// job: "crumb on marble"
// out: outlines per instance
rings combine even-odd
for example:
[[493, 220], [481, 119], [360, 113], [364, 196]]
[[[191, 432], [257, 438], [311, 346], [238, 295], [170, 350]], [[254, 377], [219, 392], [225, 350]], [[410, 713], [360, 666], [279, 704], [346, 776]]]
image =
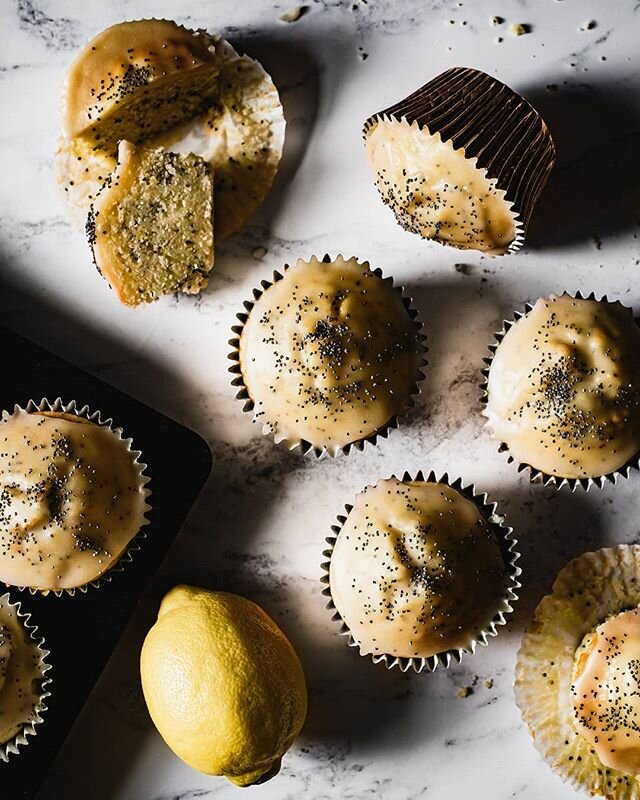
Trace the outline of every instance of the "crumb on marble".
[[582, 32], [593, 30], [597, 27], [597, 22], [594, 20], [590, 20], [583, 22], [580, 26], [578, 30]]
[[286, 23], [292, 23], [296, 22], [302, 18], [309, 10], [309, 6], [303, 5], [293, 7], [293, 8], [279, 16], [279, 20]]
[[484, 682], [484, 687], [488, 689], [494, 688], [493, 687], [494, 682], [492, 678], [486, 678]]
[[522, 23], [515, 23], [509, 26], [509, 31], [515, 36], [521, 36], [527, 34], [531, 32], [531, 25]]
[[252, 257], [257, 260], [261, 260], [268, 252], [266, 248], [262, 246], [258, 246], [253, 249], [252, 253]]
[[496, 26], [500, 25], [504, 23], [504, 18], [499, 16], [492, 16], [490, 19], [490, 23], [492, 26]]
[[464, 686], [466, 687], [461, 687], [457, 690], [456, 694], [458, 698], [464, 699], [473, 694], [474, 689], [470, 686]]
[[454, 266], [455, 271], [463, 275], [467, 275], [471, 274], [472, 268], [471, 264], [461, 263], [455, 263]]

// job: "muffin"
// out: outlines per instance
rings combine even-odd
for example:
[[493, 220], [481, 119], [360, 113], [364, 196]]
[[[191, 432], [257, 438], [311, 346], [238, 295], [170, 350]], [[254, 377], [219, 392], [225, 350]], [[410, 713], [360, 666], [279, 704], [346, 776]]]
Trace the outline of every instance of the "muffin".
[[119, 429], [113, 430], [95, 414], [88, 418], [81, 412], [75, 414], [75, 405], [63, 406], [58, 401], [50, 411], [46, 406], [31, 410], [15, 409], [13, 413], [4, 412], [0, 425], [0, 579], [9, 585], [47, 592], [82, 588], [98, 579], [118, 562], [146, 522], [148, 490], [138, 452], [131, 449], [131, 440], [123, 439]]
[[102, 148], [115, 155], [119, 141], [126, 140], [139, 143], [201, 113], [213, 104], [217, 91], [219, 67], [205, 37], [167, 20], [150, 19], [124, 22], [112, 26], [101, 32], [86, 45], [68, 71], [65, 82], [63, 104], [63, 127], [66, 138], [82, 137], [93, 147]]
[[45, 677], [50, 667], [45, 660], [48, 654], [43, 648], [43, 640], [36, 637], [36, 628], [28, 624], [29, 615], [20, 613], [20, 604], [11, 604], [9, 593], [0, 596], [0, 760], [7, 761], [10, 753], [16, 754], [20, 746], [27, 743], [26, 737], [35, 733], [35, 725], [43, 721], [41, 715], [46, 709], [44, 701], [50, 694], [45, 688], [51, 681]]
[[640, 450], [640, 331], [630, 310], [619, 304], [564, 294], [539, 300], [501, 333], [487, 372], [485, 415], [488, 429], [516, 461], [531, 468], [534, 476], [587, 485], [593, 480], [602, 486], [603, 478], [625, 470]]
[[110, 174], [91, 207], [86, 228], [87, 236], [96, 266], [114, 290], [121, 303], [131, 306], [154, 301], [161, 296], [177, 292], [198, 293], [207, 285], [214, 258], [213, 207], [213, 177], [208, 163], [197, 155], [166, 152], [161, 148], [137, 147], [129, 142], [121, 141], [118, 150], [118, 164], [114, 172]]
[[244, 303], [249, 313], [237, 315], [243, 324], [233, 329], [240, 337], [231, 341], [235, 351], [229, 356], [237, 363], [230, 370], [239, 374], [234, 383], [242, 388], [237, 396], [248, 400], [244, 409], [253, 411], [254, 421], [261, 421], [264, 432], [291, 449], [300, 446], [303, 452], [333, 455], [385, 435], [397, 422], [396, 417], [410, 404], [424, 360], [420, 324], [415, 321], [415, 313], [389, 278], [383, 279], [379, 270], [372, 270], [367, 262], [326, 256], [324, 260], [299, 261], [282, 275], [274, 274], [274, 283], [254, 292], [255, 303]]
[[463, 652], [473, 652], [477, 643], [487, 644], [487, 636], [497, 635], [496, 625], [504, 624], [504, 614], [510, 612], [518, 573], [510, 529], [502, 527], [494, 506], [487, 505], [485, 496], [476, 496], [471, 488], [463, 488], [460, 480], [449, 486], [446, 475], [439, 482], [432, 473], [425, 481], [420, 473], [415, 481], [409, 477], [384, 479], [360, 492], [337, 531], [337, 537], [329, 554], [327, 593], [353, 643], [357, 645], [361, 655], [372, 655], [375, 661], [385, 660], [389, 666], [398, 664], [419, 669], [450, 663], [451, 656], [459, 660]]
[[585, 554], [568, 564], [558, 575], [550, 595], [543, 598], [523, 639], [517, 658], [515, 690], [516, 700], [536, 747], [552, 769], [576, 788], [610, 800], [636, 800], [640, 795], [640, 700], [638, 667], [640, 654], [640, 546], [624, 545]]
[[[193, 32], [166, 20], [140, 20], [112, 26], [86, 45], [70, 69], [63, 92], [62, 135], [58, 144], [55, 161], [58, 182], [72, 219], [79, 229], [85, 226], [88, 210], [108, 175], [117, 167], [117, 142], [123, 139], [135, 144], [201, 156], [212, 168], [215, 184], [216, 236], [219, 241], [243, 227], [268, 193], [278, 168], [284, 143], [285, 121], [277, 89], [259, 62], [238, 53], [223, 38], [201, 31]], [[120, 98], [114, 89], [124, 73], [137, 78], [133, 81], [125, 80], [127, 92]], [[95, 80], [103, 81], [106, 89], [95, 91]], [[172, 62], [169, 70], [163, 68], [167, 56]]]
[[546, 124], [530, 104], [500, 81], [478, 70], [456, 67], [446, 71], [394, 105], [370, 117], [364, 125], [365, 146], [383, 202], [389, 206], [402, 228], [425, 238], [460, 249], [477, 250], [489, 255], [501, 255], [518, 248], [522, 243], [534, 207], [555, 163], [555, 148]]

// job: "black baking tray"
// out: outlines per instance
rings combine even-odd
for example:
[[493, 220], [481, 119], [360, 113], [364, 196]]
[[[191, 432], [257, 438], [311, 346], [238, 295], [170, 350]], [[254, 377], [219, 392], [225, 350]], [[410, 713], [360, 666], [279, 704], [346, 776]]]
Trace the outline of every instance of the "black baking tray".
[[[8, 763], [0, 763], [0, 800], [16, 800], [33, 797], [102, 671], [145, 588], [156, 571], [210, 472], [212, 460], [208, 445], [199, 435], [10, 331], [0, 326], [0, 351], [3, 363], [3, 374], [0, 383], [0, 409], [12, 410], [16, 403], [24, 407], [31, 398], [37, 402], [44, 397], [53, 402], [57, 397], [99, 410], [133, 439], [134, 447], [140, 450], [150, 478], [151, 506], [146, 536], [122, 572], [112, 572], [112, 579], [73, 596], [37, 595], [9, 588], [12, 601], [21, 601], [23, 611], [28, 612], [50, 651], [47, 661], [52, 665], [50, 692], [42, 723], [36, 726], [37, 735], [28, 737], [29, 744], [17, 755], [10, 755]], [[6, 591], [0, 583], [0, 594]]]

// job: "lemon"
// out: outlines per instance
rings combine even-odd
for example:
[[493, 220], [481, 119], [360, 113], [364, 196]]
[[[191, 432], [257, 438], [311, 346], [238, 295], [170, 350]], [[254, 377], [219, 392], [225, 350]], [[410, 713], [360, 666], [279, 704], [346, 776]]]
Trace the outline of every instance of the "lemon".
[[278, 773], [282, 756], [289, 749], [304, 723], [307, 707], [307, 691], [302, 667], [292, 645], [271, 618], [256, 604], [240, 596], [179, 585], [169, 592], [162, 601], [156, 622], [147, 635], [141, 653], [141, 676], [143, 692], [152, 720], [169, 747], [190, 766], [207, 774], [224, 776], [242, 787], [267, 779]]

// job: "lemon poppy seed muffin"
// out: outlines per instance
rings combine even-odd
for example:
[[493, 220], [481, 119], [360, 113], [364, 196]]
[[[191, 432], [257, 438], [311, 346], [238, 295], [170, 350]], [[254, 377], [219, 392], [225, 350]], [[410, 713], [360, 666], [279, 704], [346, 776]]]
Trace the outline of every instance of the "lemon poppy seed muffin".
[[276, 440], [292, 448], [301, 443], [334, 455], [342, 449], [384, 430], [386, 425], [406, 407], [416, 386], [423, 351], [419, 329], [398, 290], [365, 262], [339, 257], [332, 261], [300, 260], [262, 293], [250, 310], [240, 333], [238, 356], [242, 382], [253, 405], [254, 416]]
[[92, 205], [87, 221], [86, 232], [97, 268], [109, 283], [122, 303], [131, 306], [154, 301], [163, 295], [179, 292], [197, 294], [207, 285], [214, 258], [213, 207], [213, 180], [210, 166], [196, 154], [177, 154], [158, 148], [137, 147], [123, 140], [119, 146], [117, 167], [108, 178]]
[[439, 75], [402, 100], [370, 117], [364, 124], [365, 147], [381, 198], [388, 205], [403, 228], [424, 238], [457, 248], [477, 250], [490, 255], [504, 255], [522, 244], [530, 217], [555, 161], [555, 148], [546, 124], [527, 101], [494, 77], [475, 69], [455, 67]]
[[380, 481], [359, 494], [338, 534], [329, 565], [330, 596], [340, 616], [363, 655], [388, 655], [403, 658], [428, 658], [450, 650], [469, 650], [504, 607], [508, 579], [507, 570], [496, 535], [476, 504], [446, 483], [420, 480], [416, 481], [392, 479]]
[[548, 475], [571, 479], [587, 479], [609, 474], [623, 467], [640, 449], [640, 332], [630, 310], [618, 303], [552, 295], [536, 302], [532, 309], [512, 325], [498, 344], [489, 369], [485, 414], [492, 437], [506, 444], [514, 459]]
[[141, 466], [126, 441], [108, 427], [70, 413], [46, 411], [30, 412], [18, 409], [12, 414], [5, 414], [0, 421], [0, 580], [10, 585], [47, 591], [79, 588], [97, 579], [116, 563], [146, 522], [147, 494]]
[[515, 698], [536, 747], [552, 769], [576, 788], [607, 800], [638, 800], [640, 794], [640, 545], [622, 545], [583, 554], [562, 569], [555, 580], [551, 593], [540, 602], [522, 640], [516, 663]]
[[171, 21], [150, 19], [119, 23], [101, 32], [86, 45], [70, 68], [66, 78], [63, 102], [63, 127], [67, 140], [82, 137], [92, 146], [114, 153], [120, 140], [125, 139], [138, 143], [201, 113], [213, 103], [217, 90], [218, 65], [206, 38]]
[[[44, 710], [43, 701], [43, 682], [48, 666], [44, 661], [46, 653], [24, 625], [25, 617], [19, 613], [19, 605], [11, 604], [8, 593], [0, 597], [0, 745], [7, 745], [42, 720], [39, 714]], [[6, 747], [0, 751], [6, 761]]]

